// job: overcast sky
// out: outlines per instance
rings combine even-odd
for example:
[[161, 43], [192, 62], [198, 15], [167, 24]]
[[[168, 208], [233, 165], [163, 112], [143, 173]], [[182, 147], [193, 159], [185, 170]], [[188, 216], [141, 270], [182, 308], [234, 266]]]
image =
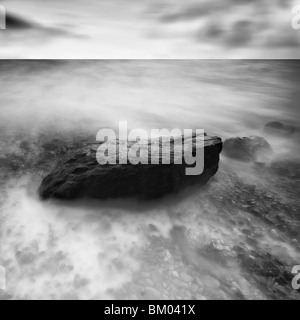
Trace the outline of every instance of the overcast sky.
[[300, 58], [300, 32], [292, 29], [292, 8], [299, 0], [179, 0], [24, 0], [4, 0], [0, 2], [8, 10], [7, 29], [0, 31], [0, 58], [156, 58]]

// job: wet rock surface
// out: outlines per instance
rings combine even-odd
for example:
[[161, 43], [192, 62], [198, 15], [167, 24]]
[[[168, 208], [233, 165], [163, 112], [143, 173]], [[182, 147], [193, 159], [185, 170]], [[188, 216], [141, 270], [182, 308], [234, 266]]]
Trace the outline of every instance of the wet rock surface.
[[[161, 152], [159, 156], [159, 164], [151, 164], [151, 146], [152, 140], [148, 145], [148, 164], [142, 164], [134, 165], [128, 162], [128, 164], [112, 164], [100, 165], [97, 160], [96, 153], [101, 143], [95, 143], [79, 149], [65, 162], [58, 165], [42, 182], [39, 191], [42, 198], [74, 199], [86, 197], [101, 199], [118, 198], [128, 197], [142, 199], [153, 199], [158, 198], [170, 193], [180, 191], [186, 187], [194, 184], [205, 185], [210, 178], [218, 171], [219, 157], [222, 147], [221, 138], [204, 136], [204, 171], [199, 175], [186, 175], [186, 168], [191, 166], [186, 164], [182, 151], [178, 154], [174, 148], [174, 141], [171, 142], [171, 160], [170, 164], [163, 164], [162, 159], [167, 149], [168, 142], [160, 142]], [[195, 152], [195, 146], [196, 138], [185, 139], [185, 147], [190, 143], [192, 151]], [[174, 163], [179, 156], [183, 164], [178, 164]], [[118, 140], [115, 144], [119, 145]], [[158, 139], [155, 143], [159, 143]]]
[[[209, 185], [204, 193], [196, 193], [187, 200], [194, 205], [193, 214], [189, 208], [182, 206], [169, 209], [175, 224], [167, 239], [159, 235], [160, 226], [149, 226], [150, 233], [148, 245], [142, 253], [143, 266], [134, 276], [133, 283], [125, 284], [124, 289], [113, 292], [117, 298], [123, 298], [129, 292], [129, 299], [144, 298], [145, 287], [151, 287], [160, 292], [159, 300], [167, 298], [183, 300], [230, 299], [244, 300], [249, 299], [300, 299], [300, 292], [292, 288], [291, 283], [292, 277], [291, 268], [298, 263], [300, 256], [300, 225], [298, 193], [289, 193], [289, 187], [294, 181], [287, 175], [283, 183], [279, 183], [280, 176], [274, 174], [271, 168], [277, 163], [275, 162], [268, 169], [257, 166], [243, 168], [251, 171], [246, 174], [238, 174], [234, 172], [234, 166], [221, 167], [216, 177]], [[188, 220], [193, 221], [194, 227], [185, 227]], [[299, 167], [295, 174], [300, 172]]]
[[[300, 299], [300, 293], [291, 286], [292, 266], [299, 264], [300, 254], [299, 180], [300, 168], [298, 159], [278, 159], [268, 163], [235, 162], [223, 156], [218, 172], [201, 191], [197, 186], [185, 194], [180, 194], [169, 201], [159, 202], [152, 209], [145, 206], [112, 210], [100, 202], [95, 210], [84, 205], [85, 214], [92, 210], [90, 215], [84, 216], [79, 212], [75, 213], [75, 207], [60, 207], [43, 213], [42, 205], [51, 206], [35, 198], [28, 200], [19, 208], [18, 203], [22, 197], [17, 194], [17, 202], [10, 205], [5, 202], [11, 192], [5, 187], [8, 179], [14, 178], [12, 187], [16, 188], [15, 184], [24, 174], [29, 175], [30, 183], [35, 176], [40, 183], [42, 175], [67, 161], [80, 149], [85, 149], [91, 138], [69, 140], [66, 147], [61, 149], [61, 142], [54, 141], [58, 149], [44, 148], [45, 144], [57, 139], [67, 141], [62, 137], [23, 139], [8, 140], [2, 150], [1, 164], [0, 235], [2, 250], [0, 265], [4, 266], [9, 277], [7, 291], [0, 291], [0, 299], [70, 299], [74, 300], [83, 298], [100, 299], [109, 297], [113, 299], [195, 299], [199, 300], [216, 299]], [[113, 282], [119, 275], [128, 275], [128, 281], [119, 281], [117, 287]], [[27, 183], [20, 180], [23, 189], [30, 190]], [[135, 261], [132, 268], [128, 256]], [[23, 287], [36, 289], [25, 292]], [[120, 255], [123, 249], [127, 250], [125, 255]], [[83, 256], [78, 257], [78, 252], [84, 252]], [[17, 141], [11, 150], [12, 141]], [[24, 205], [27, 211], [24, 218]], [[128, 239], [128, 235], [135, 235]], [[119, 235], [121, 239], [115, 240]]]
[[19, 175], [23, 172], [44, 170], [48, 170], [56, 166], [61, 161], [70, 156], [74, 149], [85, 146], [93, 137], [86, 135], [79, 136], [52, 132], [42, 134], [35, 136], [29, 136], [25, 134], [18, 133], [14, 132], [1, 133], [1, 137], [0, 146], [1, 150], [0, 161], [0, 174], [6, 174], [11, 175], [15, 174]]
[[235, 159], [245, 161], [256, 161], [260, 162], [260, 161], [264, 162], [269, 160], [270, 156], [273, 152], [272, 148], [266, 139], [262, 137], [256, 136], [252, 136], [248, 137], [240, 137], [232, 138], [225, 140], [224, 145], [224, 154], [229, 157]]

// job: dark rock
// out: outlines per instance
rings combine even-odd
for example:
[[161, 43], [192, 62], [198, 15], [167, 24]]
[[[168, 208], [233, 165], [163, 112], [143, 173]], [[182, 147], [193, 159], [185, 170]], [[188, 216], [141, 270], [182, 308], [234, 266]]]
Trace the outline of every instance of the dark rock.
[[246, 137], [239, 138], [241, 137], [227, 139], [224, 143], [224, 154], [229, 157], [232, 158], [244, 161], [253, 161], [264, 162], [269, 160], [271, 155], [273, 151], [270, 145], [267, 140], [262, 137], [254, 136]]
[[295, 133], [295, 127], [288, 125], [286, 125], [280, 122], [272, 122], [265, 125], [265, 132], [273, 134], [285, 136], [289, 136]]
[[[204, 149], [204, 169], [202, 174], [196, 176], [186, 175], [185, 169], [188, 167], [183, 159], [183, 164], [174, 164], [174, 156], [178, 156], [174, 152], [174, 148], [171, 148], [171, 164], [151, 164], [141, 164], [135, 165], [129, 164], [112, 164], [100, 165], [97, 161], [96, 156], [96, 152], [101, 143], [95, 143], [79, 149], [74, 152], [73, 156], [64, 163], [60, 165], [49, 175], [43, 180], [39, 190], [41, 198], [75, 199], [85, 197], [96, 198], [101, 199], [131, 197], [141, 199], [151, 199], [158, 198], [172, 192], [177, 192], [189, 185], [198, 184], [203, 185], [218, 171], [219, 155], [222, 149], [222, 143], [220, 138], [205, 136]], [[160, 161], [166, 146], [164, 142], [160, 142], [161, 151], [160, 156]], [[185, 143], [193, 144], [193, 150], [195, 151], [194, 139], [190, 138], [185, 140]], [[179, 157], [184, 158], [181, 152]], [[174, 147], [174, 142], [170, 144]]]

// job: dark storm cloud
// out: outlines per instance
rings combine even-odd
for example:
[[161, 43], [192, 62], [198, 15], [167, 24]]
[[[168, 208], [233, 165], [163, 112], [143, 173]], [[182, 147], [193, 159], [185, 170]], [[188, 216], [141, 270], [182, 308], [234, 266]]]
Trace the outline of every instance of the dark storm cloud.
[[[223, 1], [212, 0], [206, 1], [189, 2], [166, 10], [157, 16], [162, 26], [166, 25], [168, 29], [169, 35], [176, 36], [176, 23], [183, 31], [186, 25], [185, 36], [190, 38], [200, 44], [202, 44], [234, 49], [246, 48], [255, 48], [263, 50], [274, 48], [288, 50], [294, 55], [292, 52], [299, 44], [299, 35], [294, 32], [291, 27], [291, 16], [290, 12], [293, 2], [290, 0], [275, 0], [271, 2], [264, 0], [221, 0]], [[173, 25], [174, 32], [172, 35], [170, 31]], [[182, 33], [178, 33], [178, 37], [181, 37]]]
[[[16, 14], [11, 12], [7, 12], [6, 19], [6, 29], [0, 33], [0, 39], [3, 50], [7, 49], [11, 45], [18, 45], [26, 47], [34, 52], [33, 48], [39, 46], [43, 45], [47, 45], [50, 43], [66, 37], [71, 38], [83, 38], [82, 36], [74, 34], [70, 28], [66, 29], [60, 25], [53, 25], [49, 26], [41, 22], [26, 16], [26, 18], [20, 14]], [[11, 56], [14, 57], [23, 58], [24, 56], [20, 55], [16, 52]], [[11, 58], [10, 54], [6, 55], [8, 56], [2, 55], [2, 58]]]
[[34, 24], [20, 17], [13, 14], [8, 13], [6, 17], [6, 26], [7, 30], [21, 30], [33, 28], [36, 26]]
[[[6, 30], [4, 35], [8, 34], [17, 36], [18, 35], [23, 37], [27, 35], [30, 36], [34, 31], [34, 37], [38, 37], [39, 41], [43, 36], [56, 36], [68, 34], [69, 32], [59, 27], [49, 27], [28, 18], [25, 18], [19, 15], [17, 15], [11, 12], [7, 12], [6, 17]], [[47, 40], [47, 37], [42, 39]]]
[[241, 21], [235, 22], [232, 29], [229, 35], [227, 40], [227, 44], [231, 46], [239, 46], [244, 45], [250, 42], [252, 39], [254, 35], [254, 31], [255, 27], [254, 23], [251, 21], [246, 21], [245, 20]]
[[220, 5], [212, 3], [209, 4], [197, 5], [190, 6], [180, 11], [172, 13], [168, 13], [164, 14], [159, 18], [161, 22], [169, 23], [172, 22], [176, 22], [181, 20], [185, 20], [198, 19], [211, 13], [212, 11], [220, 9]]
[[223, 35], [226, 31], [220, 26], [215, 24], [211, 24], [213, 25], [208, 25], [206, 29], [204, 31], [205, 36], [212, 39], [218, 39], [223, 36]]
[[[297, 33], [292, 32], [288, 33], [284, 30], [274, 30], [271, 28], [268, 29], [268, 23], [264, 21], [241, 20], [232, 23], [230, 27], [227, 27], [225, 23], [214, 24], [208, 24], [204, 29], [199, 31], [196, 36], [196, 40], [200, 43], [204, 39], [212, 43], [215, 42], [232, 48], [249, 46], [254, 45], [261, 47], [278, 49], [283, 48], [294, 48], [300, 46], [300, 42]], [[266, 30], [268, 31], [268, 35], [263, 35]]]
[[292, 29], [291, 22], [292, 17], [291, 10], [293, 4], [292, 0], [157, 0], [144, 0], [128, 2], [124, 7], [124, 0], [74, 0], [70, 1], [48, 0], [11, 0], [7, 2], [8, 17], [7, 30], [0, 32], [0, 57], [5, 58], [84, 58], [96, 59], [107, 58], [127, 59], [142, 58], [254, 58], [300, 58], [300, 50], [295, 49], [299, 44], [299, 33]]
[[226, 14], [227, 10], [235, 10], [236, 6], [244, 5], [248, 5], [254, 3], [258, 6], [264, 4], [264, 0], [230, 0], [214, 1], [204, 1], [200, 3], [191, 4], [181, 8], [174, 12], [170, 13], [166, 13], [160, 16], [159, 19], [162, 22], [168, 23], [175, 22], [182, 20], [198, 19], [224, 10]]
[[216, 24], [209, 24], [205, 29], [200, 31], [197, 35], [197, 40], [201, 42], [204, 38], [208, 41], [212, 42], [216, 41], [221, 44], [232, 47], [236, 47], [243, 46], [250, 43], [254, 37], [256, 30], [256, 26], [254, 22], [249, 20], [242, 20], [234, 22], [227, 30], [225, 26]]

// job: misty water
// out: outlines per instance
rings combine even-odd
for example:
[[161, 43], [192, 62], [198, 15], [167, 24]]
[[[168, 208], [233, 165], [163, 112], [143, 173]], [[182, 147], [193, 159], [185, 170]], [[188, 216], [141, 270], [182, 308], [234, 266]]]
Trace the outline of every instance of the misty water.
[[[286, 298], [299, 299], [300, 295], [291, 285], [291, 268], [300, 263], [299, 177], [300, 173], [298, 130], [291, 136], [279, 136], [265, 133], [263, 128], [269, 121], [281, 121], [299, 129], [299, 98], [300, 64], [295, 61], [179, 61], [1, 61], [0, 66], [0, 152], [0, 247], [0, 264], [6, 269], [6, 290], [0, 290], [1, 299], [261, 299]], [[272, 162], [276, 165], [242, 162], [221, 156], [219, 171], [204, 188], [194, 187], [158, 200], [147, 202], [120, 199], [103, 201], [87, 200], [68, 202], [51, 200], [41, 201], [37, 191], [42, 180], [63, 155], [46, 149], [44, 145], [57, 138], [73, 146], [80, 138], [92, 142], [100, 128], [116, 128], [121, 120], [127, 120], [129, 128], [154, 129], [205, 129], [206, 134], [219, 136], [224, 140], [231, 137], [256, 135], [266, 137], [273, 149]]]

